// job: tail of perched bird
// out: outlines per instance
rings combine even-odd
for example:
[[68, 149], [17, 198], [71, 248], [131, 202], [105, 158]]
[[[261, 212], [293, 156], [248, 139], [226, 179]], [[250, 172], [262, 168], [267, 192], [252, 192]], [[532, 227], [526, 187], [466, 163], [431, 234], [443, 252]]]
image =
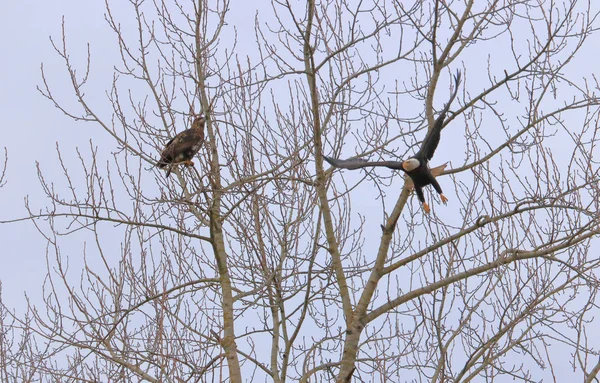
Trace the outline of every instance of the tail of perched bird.
[[166, 177], [170, 177], [169, 176], [172, 170], [172, 164], [168, 163], [162, 158], [154, 165], [157, 167], [161, 169], [168, 167], [166, 174]]
[[157, 167], [161, 169], [165, 168], [168, 164], [169, 163], [164, 162], [161, 157], [161, 161], [160, 159], [155, 165]]

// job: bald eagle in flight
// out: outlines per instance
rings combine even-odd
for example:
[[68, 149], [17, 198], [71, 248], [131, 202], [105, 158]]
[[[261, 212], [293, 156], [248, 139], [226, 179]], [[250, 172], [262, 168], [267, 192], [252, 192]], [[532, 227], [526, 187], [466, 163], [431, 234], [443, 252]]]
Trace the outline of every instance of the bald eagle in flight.
[[441, 131], [444, 125], [444, 121], [450, 105], [456, 96], [462, 73], [458, 72], [454, 77], [455, 83], [455, 89], [448, 102], [436, 120], [432, 129], [429, 130], [418, 152], [410, 158], [401, 162], [395, 161], [381, 161], [371, 162], [360, 158], [356, 158], [344, 160], [336, 159], [324, 156], [325, 160], [334, 167], [338, 168], [353, 169], [357, 169], [367, 167], [376, 167], [381, 166], [393, 169], [404, 171], [411, 179], [418, 197], [423, 206], [424, 211], [428, 214], [430, 209], [424, 198], [423, 187], [431, 184], [439, 194], [443, 203], [446, 204], [448, 200], [443, 194], [442, 190], [435, 177], [444, 169], [445, 165], [432, 169], [429, 168], [428, 163], [431, 159], [439, 143]]
[[161, 154], [161, 158], [156, 165], [160, 168], [168, 167], [166, 175], [168, 177], [171, 172], [173, 167], [181, 163], [187, 166], [193, 166], [192, 158], [198, 153], [204, 141], [204, 133], [205, 117], [201, 115], [195, 118], [191, 128], [179, 133], [168, 142]]

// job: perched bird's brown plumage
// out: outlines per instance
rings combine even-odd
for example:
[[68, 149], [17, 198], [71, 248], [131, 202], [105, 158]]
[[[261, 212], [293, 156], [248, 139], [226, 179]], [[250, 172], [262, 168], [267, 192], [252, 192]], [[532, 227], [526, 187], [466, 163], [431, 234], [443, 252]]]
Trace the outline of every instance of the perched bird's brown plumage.
[[179, 164], [183, 164], [187, 166], [193, 166], [192, 158], [198, 153], [204, 141], [204, 133], [205, 117], [201, 115], [195, 118], [191, 128], [179, 133], [168, 142], [161, 154], [161, 158], [156, 165], [160, 168], [164, 168], [168, 167], [166, 175], [168, 177], [171, 172], [173, 167]]
[[431, 170], [428, 165], [439, 143], [441, 133], [446, 115], [452, 102], [456, 96], [461, 76], [460, 71], [454, 76], [455, 82], [455, 88], [449, 100], [424, 139], [418, 152], [410, 158], [404, 161], [377, 161], [373, 162], [358, 158], [344, 160], [336, 159], [324, 156], [324, 159], [333, 166], [337, 168], [356, 169], [367, 167], [376, 167], [381, 166], [393, 169], [402, 170], [409, 176], [418, 197], [426, 213], [430, 213], [430, 209], [425, 200], [422, 188], [431, 184], [439, 194], [443, 203], [446, 204], [447, 198], [444, 196], [441, 188], [435, 177], [441, 173], [445, 167], [445, 164]]

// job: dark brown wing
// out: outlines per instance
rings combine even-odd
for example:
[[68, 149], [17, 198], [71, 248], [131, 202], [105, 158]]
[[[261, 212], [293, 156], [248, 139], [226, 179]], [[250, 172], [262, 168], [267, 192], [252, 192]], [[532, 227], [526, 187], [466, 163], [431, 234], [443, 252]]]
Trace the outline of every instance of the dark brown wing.
[[181, 132], [168, 142], [165, 148], [161, 153], [161, 157], [157, 165], [162, 168], [174, 162], [180, 162], [189, 160], [199, 151], [203, 138], [202, 131], [193, 128]]
[[393, 169], [401, 169], [401, 162], [395, 161], [377, 161], [371, 162], [364, 159], [358, 158], [353, 158], [345, 160], [330, 158], [332, 157], [323, 156], [326, 161], [334, 167], [339, 168], [349, 169], [351, 170], [368, 167], [385, 167]]
[[441, 133], [446, 115], [452, 102], [456, 96], [461, 77], [461, 72], [457, 70], [457, 73], [454, 77], [455, 82], [454, 91], [450, 98], [436, 120], [433, 128], [429, 130], [421, 145], [420, 149], [414, 157], [424, 159], [428, 161], [432, 158], [434, 153], [438, 146], [440, 139]]
[[167, 143], [161, 154], [161, 158], [157, 164], [158, 168], [164, 168], [167, 164], [171, 162], [171, 161], [166, 158], [171, 158], [170, 154], [167, 157], [168, 151], [168, 150], [175, 139], [177, 137], [172, 137]]

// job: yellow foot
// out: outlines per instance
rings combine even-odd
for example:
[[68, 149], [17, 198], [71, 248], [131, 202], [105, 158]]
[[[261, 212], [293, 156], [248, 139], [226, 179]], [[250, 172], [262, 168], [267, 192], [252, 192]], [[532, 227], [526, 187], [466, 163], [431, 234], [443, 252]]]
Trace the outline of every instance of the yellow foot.
[[189, 167], [194, 166], [194, 163], [190, 160], [186, 161], [183, 162], [184, 165]]
[[427, 203], [423, 202], [423, 208], [426, 214], [429, 214], [430, 213], [430, 209]]
[[441, 201], [446, 205], [448, 201], [448, 197], [447, 199], [443, 194], [440, 194]]

